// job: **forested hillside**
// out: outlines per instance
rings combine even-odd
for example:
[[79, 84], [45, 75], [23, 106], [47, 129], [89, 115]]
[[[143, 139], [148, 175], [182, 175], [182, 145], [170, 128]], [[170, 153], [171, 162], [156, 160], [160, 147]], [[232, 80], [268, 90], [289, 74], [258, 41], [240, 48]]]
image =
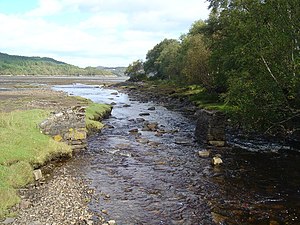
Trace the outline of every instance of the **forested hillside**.
[[97, 68], [101, 70], [103, 70], [108, 71], [117, 76], [124, 76], [125, 74], [125, 70], [126, 72], [127, 67], [108, 67], [98, 66]]
[[264, 1], [250, 0], [246, 1], [232, 0], [209, 0], [211, 12], [208, 21], [196, 21], [191, 27], [188, 33], [181, 36], [178, 40], [172, 39], [165, 39], [148, 51], [145, 62], [138, 60], [132, 63], [125, 73], [132, 76], [151, 76], [155, 79], [167, 80], [187, 85], [196, 84], [204, 88], [208, 94], [219, 96], [219, 100], [232, 109], [231, 117], [241, 127], [252, 130], [261, 130], [268, 133], [287, 134], [300, 134], [300, 8], [299, 0], [287, 0]]
[[17, 56], [0, 53], [0, 75], [86, 75], [90, 76], [95, 75], [113, 75], [110, 71], [101, 70], [97, 68], [93, 67], [80, 68], [66, 63], [55, 60], [51, 58], [33, 57]]

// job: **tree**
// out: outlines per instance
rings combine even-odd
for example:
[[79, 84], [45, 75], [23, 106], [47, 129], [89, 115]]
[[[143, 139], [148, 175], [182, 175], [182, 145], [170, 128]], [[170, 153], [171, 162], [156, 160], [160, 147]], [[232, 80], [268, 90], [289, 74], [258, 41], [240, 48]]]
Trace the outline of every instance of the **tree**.
[[214, 74], [219, 78], [219, 82], [224, 84], [228, 102], [238, 107], [242, 116], [248, 124], [255, 127], [259, 127], [264, 129], [278, 125], [283, 126], [283, 122], [300, 116], [299, 105], [299, 87], [300, 41], [300, 28], [299, 30], [300, 7], [299, 2], [295, 0], [288, 1], [284, 0], [273, 0], [265, 1], [249, 0], [245, 1], [235, 0], [209, 0], [214, 13], [217, 17], [217, 24], [216, 22], [216, 16], [213, 21], [208, 21], [208, 27], [213, 27], [216, 29], [210, 29], [213, 38], [211, 62]]
[[[153, 74], [156, 78], [163, 79], [167, 78], [166, 74], [164, 74], [162, 62], [162, 59], [165, 57], [160, 55], [164, 50], [166, 48], [170, 45], [169, 48], [175, 47], [178, 43], [178, 41], [174, 39], [164, 39], [164, 40], [159, 43], [160, 44], [155, 45], [153, 49], [149, 50], [146, 56], [146, 60], [144, 64], [144, 67], [146, 74]], [[165, 52], [168, 51], [170, 51], [170, 48], [169, 50], [165, 50]], [[162, 53], [165, 54], [167, 53]]]
[[179, 53], [179, 60], [181, 71], [181, 76], [189, 83], [195, 84], [199, 84], [209, 89], [213, 89], [213, 78], [209, 70], [209, 63], [210, 51], [208, 47], [207, 40], [203, 34], [203, 30], [206, 25], [206, 23], [200, 20], [193, 23], [188, 33], [181, 37], [181, 47]]
[[187, 35], [185, 39], [183, 40], [181, 53], [182, 55], [182, 75], [186, 78], [189, 83], [199, 84], [209, 89], [212, 89], [213, 83], [213, 79], [209, 72], [209, 66], [208, 61], [209, 63], [210, 52], [203, 40], [203, 35], [199, 34], [193, 35]]
[[157, 60], [157, 64], [159, 65], [161, 76], [159, 76], [163, 79], [174, 80], [178, 78], [179, 74], [179, 67], [177, 62], [178, 54], [180, 48], [180, 44], [179, 41], [172, 41], [163, 48]]
[[125, 75], [130, 77], [129, 81], [139, 81], [145, 79], [146, 77], [143, 66], [143, 61], [141, 60], [136, 60], [128, 66], [125, 72]]

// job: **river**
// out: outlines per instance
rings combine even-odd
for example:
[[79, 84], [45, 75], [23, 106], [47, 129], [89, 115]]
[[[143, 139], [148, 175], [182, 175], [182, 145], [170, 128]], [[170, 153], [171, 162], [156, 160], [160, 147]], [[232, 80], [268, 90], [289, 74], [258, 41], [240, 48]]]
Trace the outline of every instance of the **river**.
[[90, 204], [90, 208], [95, 214], [99, 214], [107, 220], [114, 219], [118, 225], [141, 224], [157, 225], [162, 224], [182, 224], [187, 225], [206, 224], [300, 224], [300, 152], [274, 145], [263, 145], [265, 148], [245, 148], [242, 141], [231, 142], [232, 146], [221, 149], [211, 148], [212, 154], [220, 154], [224, 162], [221, 166], [213, 167], [210, 162], [211, 158], [202, 158], [198, 156], [198, 152], [206, 147], [195, 142], [193, 135], [195, 122], [179, 112], [175, 112], [153, 102], [141, 103], [138, 98], [110, 89], [106, 89], [88, 85], [75, 84], [57, 86], [53, 89], [66, 91], [70, 94], [85, 97], [99, 103], [106, 103], [114, 105], [111, 117], [103, 122], [107, 125], [101, 132], [88, 137], [88, 150], [68, 163], [74, 164], [78, 173], [90, 181], [90, 185], [95, 191], [95, 195]]

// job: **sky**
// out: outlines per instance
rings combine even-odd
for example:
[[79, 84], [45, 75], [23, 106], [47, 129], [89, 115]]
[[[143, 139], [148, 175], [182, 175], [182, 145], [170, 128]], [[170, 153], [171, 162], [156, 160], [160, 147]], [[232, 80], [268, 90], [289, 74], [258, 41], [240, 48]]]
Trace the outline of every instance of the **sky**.
[[178, 39], [182, 34], [187, 33], [193, 22], [207, 19], [209, 13], [207, 0], [153, 0], [149, 1], [143, 0], [22, 0], [0, 0], [0, 52], [15, 55], [49, 57], [81, 67], [92, 66], [127, 66], [132, 62], [139, 59], [144, 60], [146, 53], [165, 38], [173, 38]]

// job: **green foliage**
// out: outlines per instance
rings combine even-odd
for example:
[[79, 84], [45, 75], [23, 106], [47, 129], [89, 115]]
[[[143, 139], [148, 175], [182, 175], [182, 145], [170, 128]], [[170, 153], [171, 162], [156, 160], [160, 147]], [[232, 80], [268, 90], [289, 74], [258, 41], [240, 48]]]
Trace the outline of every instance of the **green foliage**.
[[179, 41], [171, 41], [169, 44], [165, 45], [165, 46], [160, 53], [156, 63], [159, 65], [160, 74], [160, 78], [165, 79], [171, 80], [172, 79], [177, 79], [179, 75], [179, 71], [180, 69], [178, 65], [178, 55], [180, 47], [180, 45]]
[[143, 62], [142, 60], [139, 60], [135, 61], [127, 67], [126, 72], [125, 70], [125, 75], [130, 77], [129, 81], [138, 82], [136, 81], [141, 81], [146, 79], [146, 77], [143, 66]]
[[181, 53], [182, 63], [182, 75], [186, 78], [189, 83], [200, 84], [207, 88], [212, 89], [213, 83], [213, 78], [209, 72], [209, 63], [210, 51], [207, 47], [205, 43], [204, 38], [202, 34], [198, 34], [192, 35], [188, 34], [182, 41]]
[[[146, 60], [144, 64], [144, 69], [146, 73], [147, 74], [151, 74], [157, 78], [160, 79], [166, 79], [170, 77], [170, 75], [165, 73], [167, 69], [167, 71], [169, 70], [173, 71], [174, 65], [172, 65], [176, 62], [170, 60], [176, 58], [174, 56], [176, 53], [178, 46], [178, 41], [174, 39], [165, 39], [156, 45], [153, 49], [149, 50], [146, 56]], [[172, 52], [171, 56], [171, 59], [166, 59], [166, 55], [168, 52]], [[169, 69], [164, 68], [165, 64]]]
[[165, 39], [148, 52], [146, 56], [146, 60], [144, 66], [146, 73], [154, 75], [155, 78], [160, 79], [176, 80], [188, 84], [194, 83], [202, 85], [208, 88], [213, 88], [213, 78], [209, 72], [209, 63], [210, 51], [206, 42], [207, 42], [202, 32], [202, 31], [206, 25], [204, 21], [200, 20], [194, 23], [191, 27], [188, 34], [181, 36], [180, 41], [172, 39]]
[[3, 75], [84, 75], [88, 76], [97, 75], [111, 75], [113, 74], [109, 71], [102, 70], [94, 67], [88, 67], [84, 69], [79, 67], [64, 63], [65, 62], [60, 62], [50, 58], [32, 57], [16, 56], [0, 53], [0, 76]]
[[[244, 1], [233, 0], [231, 1], [221, 1], [211, 0], [210, 3], [217, 15], [213, 18], [212, 22], [208, 21], [209, 26], [215, 28], [211, 34], [213, 41], [211, 62], [218, 79], [218, 84], [222, 90], [227, 90], [226, 97], [227, 102], [235, 106], [239, 109], [240, 118], [243, 118], [242, 123], [245, 127], [265, 129], [293, 117], [299, 113], [299, 76], [300, 72], [299, 68], [300, 58], [299, 48], [300, 38], [299, 32], [300, 28], [299, 19], [300, 7], [299, 2], [295, 0], [287, 1], [283, 0], [271, 1], [258, 1], [254, 0]], [[219, 25], [216, 27], [216, 19]]]

